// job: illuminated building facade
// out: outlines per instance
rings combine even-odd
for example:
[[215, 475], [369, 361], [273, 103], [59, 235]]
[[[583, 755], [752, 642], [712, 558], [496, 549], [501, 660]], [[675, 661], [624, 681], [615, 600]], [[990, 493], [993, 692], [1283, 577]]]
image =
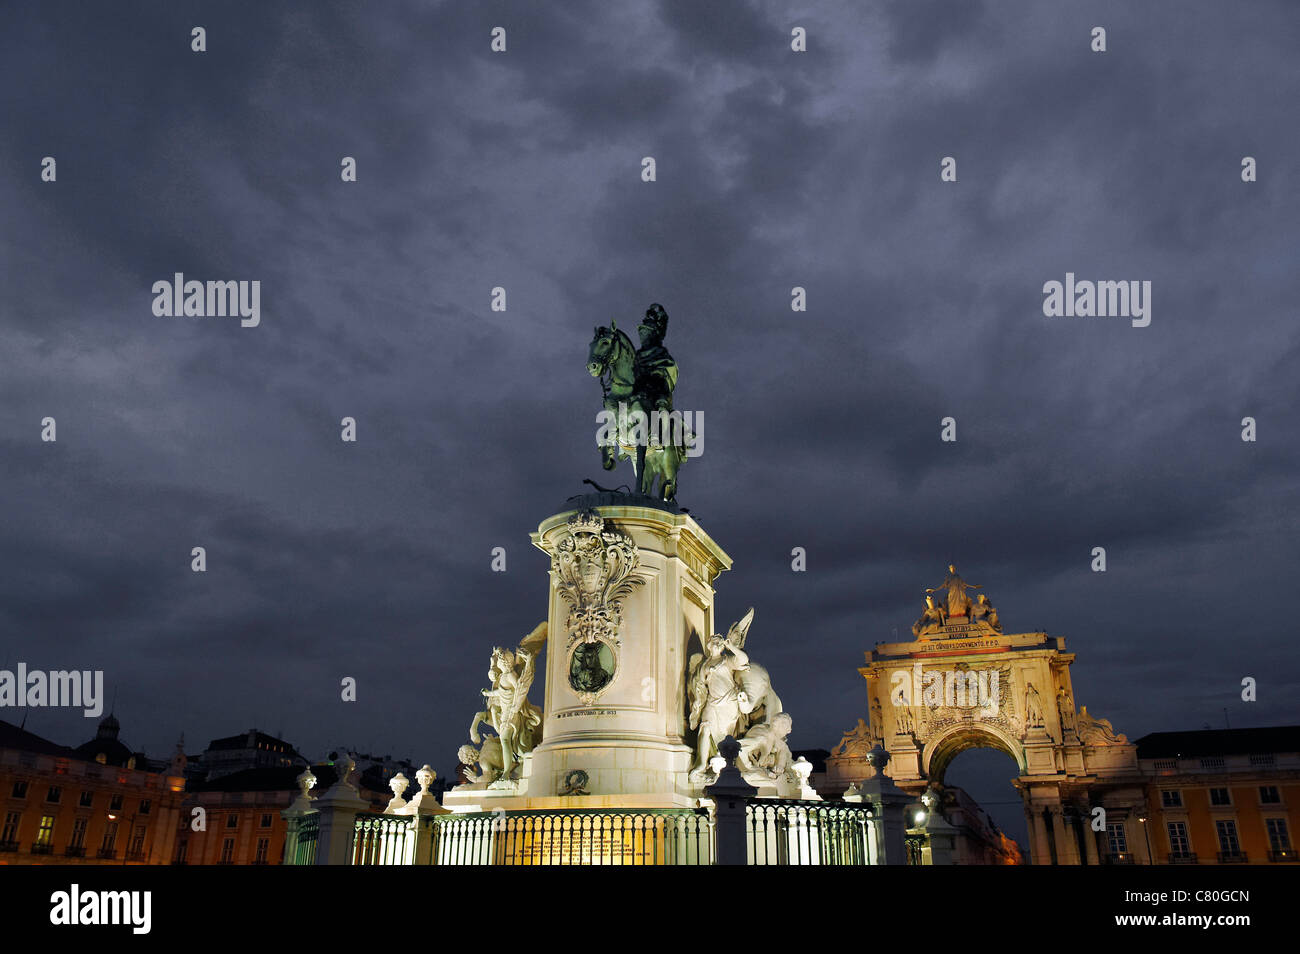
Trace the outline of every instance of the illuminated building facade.
[[185, 781], [181, 773], [155, 765], [117, 740], [118, 722], [111, 714], [100, 725], [96, 738], [74, 749], [61, 746], [0, 720], [0, 864], [164, 864], [170, 861]]
[[[1150, 778], [1144, 826], [1155, 864], [1256, 864], [1293, 863], [1300, 859], [1293, 842], [1300, 817], [1300, 726], [1152, 733], [1137, 741], [1139, 762]], [[1139, 854], [1146, 846], [1126, 845], [1111, 848]]]

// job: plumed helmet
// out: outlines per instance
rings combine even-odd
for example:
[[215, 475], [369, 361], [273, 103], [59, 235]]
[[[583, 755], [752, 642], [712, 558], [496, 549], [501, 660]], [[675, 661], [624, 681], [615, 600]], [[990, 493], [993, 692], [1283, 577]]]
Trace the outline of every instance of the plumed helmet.
[[659, 303], [654, 303], [646, 310], [644, 319], [642, 323], [655, 331], [658, 335], [663, 336], [667, 333], [668, 317], [666, 310]]

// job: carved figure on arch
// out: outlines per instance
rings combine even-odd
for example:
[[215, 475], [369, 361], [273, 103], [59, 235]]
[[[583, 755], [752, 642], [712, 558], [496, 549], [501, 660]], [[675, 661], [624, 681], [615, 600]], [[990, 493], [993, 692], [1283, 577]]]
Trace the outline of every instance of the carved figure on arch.
[[1058, 704], [1058, 711], [1063, 732], [1069, 732], [1075, 730], [1075, 714], [1073, 702], [1070, 694], [1064, 686], [1058, 688], [1057, 696]]
[[989, 601], [988, 597], [984, 594], [980, 594], [969, 612], [971, 621], [982, 621], [986, 623], [996, 632], [1001, 633], [1002, 629], [997, 611]]
[[925, 591], [930, 594], [946, 590], [946, 616], [950, 618], [956, 616], [968, 616], [972, 603], [966, 592], [967, 589], [981, 589], [981, 585], [969, 584], [958, 575], [954, 564], [950, 564], [948, 568], [948, 575], [938, 588], [929, 588]]
[[[855, 728], [845, 733], [840, 741], [831, 753], [831, 757], [843, 757], [848, 758], [865, 757], [870, 751], [874, 744], [875, 739], [874, 726], [869, 727], [864, 719], [859, 719]], [[879, 707], [878, 700], [873, 700], [873, 709], [878, 711]]]
[[945, 625], [947, 618], [946, 613], [942, 606], [936, 605], [932, 596], [926, 595], [926, 606], [921, 617], [912, 625], [912, 631], [915, 637], [919, 638], [923, 635], [940, 630]]
[[897, 693], [893, 698], [895, 718], [898, 733], [906, 735], [915, 733], [915, 726], [905, 688], [900, 686]]
[[1077, 731], [1081, 741], [1087, 745], [1101, 746], [1126, 744], [1128, 740], [1126, 735], [1115, 733], [1109, 720], [1091, 717], [1085, 706], [1080, 709], [1078, 717]]
[[1032, 683], [1027, 682], [1025, 698], [1026, 726], [1032, 728], [1042, 727], [1046, 724], [1042, 708], [1039, 693]]

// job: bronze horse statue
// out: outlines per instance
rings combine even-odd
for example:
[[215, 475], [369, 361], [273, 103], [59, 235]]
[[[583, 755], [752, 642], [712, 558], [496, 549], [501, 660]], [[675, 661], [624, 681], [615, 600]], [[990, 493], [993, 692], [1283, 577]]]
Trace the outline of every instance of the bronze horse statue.
[[[587, 371], [601, 381], [604, 409], [614, 423], [616, 438], [601, 445], [602, 465], [606, 470], [614, 470], [619, 460], [631, 460], [638, 479], [638, 493], [672, 502], [675, 498], [678, 470], [686, 455], [685, 443], [687, 439], [684, 426], [678, 426], [679, 434], [669, 442], [660, 442], [661, 433], [653, 424], [665, 419], [647, 399], [637, 375], [637, 350], [629, 336], [612, 321], [610, 327], [596, 326], [589, 349]], [[645, 422], [643, 427], [637, 428], [638, 419]]]

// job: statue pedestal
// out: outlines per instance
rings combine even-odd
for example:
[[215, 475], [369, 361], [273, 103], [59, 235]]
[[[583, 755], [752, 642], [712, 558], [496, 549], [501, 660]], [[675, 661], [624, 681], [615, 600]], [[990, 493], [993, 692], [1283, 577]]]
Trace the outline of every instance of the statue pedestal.
[[[645, 808], [693, 808], [703, 791], [687, 779], [694, 753], [688, 744], [686, 680], [689, 657], [700, 650], [699, 638], [716, 632], [713, 582], [732, 561], [693, 518], [639, 497], [611, 504], [616, 495], [600, 494], [574, 500], [574, 508], [545, 519], [532, 536], [533, 544], [553, 557], [550, 579], [547, 644], [539, 669], [545, 670], [542, 740], [532, 752], [526, 782], [515, 795], [462, 786], [444, 795], [444, 805], [458, 811], [640, 807]], [[601, 545], [618, 541], [610, 533], [625, 534], [636, 547], [637, 568], [625, 579], [642, 581], [619, 587], [618, 556], [606, 556]], [[584, 606], [612, 606], [618, 627], [601, 629], [606, 610], [582, 617], [597, 622], [570, 630], [575, 589], [582, 589]], [[586, 772], [585, 795], [564, 795], [572, 772]]]
[[921, 754], [911, 733], [894, 733], [888, 747], [890, 758], [890, 774], [895, 781], [921, 779], [920, 758]]
[[1055, 755], [1056, 744], [1044, 727], [1030, 727], [1023, 744], [1025, 767], [1025, 775], [1030, 776], [1053, 775], [1058, 772]]
[[[713, 581], [732, 561], [691, 516], [649, 506], [604, 504], [591, 509], [605, 521], [605, 528], [626, 534], [636, 546], [639, 565], [632, 575], [644, 581], [622, 598], [618, 646], [601, 647], [600, 654], [613, 664], [612, 678], [598, 692], [585, 694], [575, 686], [575, 654], [583, 652], [581, 640], [567, 630], [571, 605], [560, 592], [564, 581], [551, 574], [543, 736], [534, 753], [529, 798], [556, 797], [570, 770], [587, 772], [586, 790], [594, 797], [629, 799], [639, 805], [692, 806], [701, 793], [686, 781], [692, 753], [684, 740], [687, 731], [686, 668], [691, 653], [700, 651], [697, 634], [715, 633]], [[570, 510], [543, 521], [532, 538], [535, 545], [553, 555], [569, 532]]]
[[1077, 739], [1067, 737], [1067, 741], [1062, 750], [1065, 763], [1064, 767], [1067, 775], [1080, 776], [1087, 774], [1087, 768], [1084, 761], [1083, 750]]

